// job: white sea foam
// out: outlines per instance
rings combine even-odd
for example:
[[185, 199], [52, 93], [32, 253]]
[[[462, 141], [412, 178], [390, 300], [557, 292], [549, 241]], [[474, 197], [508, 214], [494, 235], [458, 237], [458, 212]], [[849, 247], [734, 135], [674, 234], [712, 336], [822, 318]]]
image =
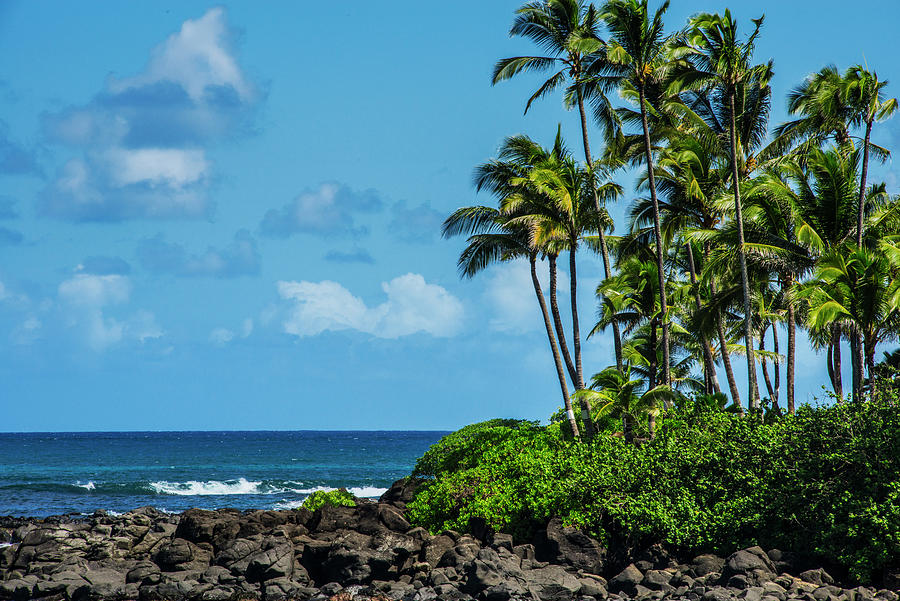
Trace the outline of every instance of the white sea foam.
[[260, 491], [261, 481], [249, 481], [243, 477], [236, 480], [219, 481], [212, 480], [203, 482], [197, 481], [188, 481], [184, 483], [163, 481], [152, 482], [148, 485], [158, 494], [163, 494], [187, 496], [226, 495], [258, 494], [270, 494], [280, 489]]
[[352, 487], [347, 489], [352, 495], [363, 498], [372, 498], [379, 497], [389, 490], [385, 488], [367, 487]]
[[95, 483], [92, 481], [87, 482], [89, 483], [83, 484], [79, 482], [74, 485], [85, 489], [90, 491], [91, 490], [95, 490]]
[[294, 500], [292, 501], [286, 501], [274, 504], [272, 509], [279, 510], [287, 510], [296, 509], [302, 506], [304, 500]]
[[[258, 481], [250, 481], [243, 477], [235, 480], [219, 481], [215, 480], [178, 482], [160, 481], [149, 483], [150, 488], [157, 494], [188, 496], [232, 495], [272, 495], [289, 493], [304, 495], [309, 495], [318, 491], [332, 491], [336, 488], [320, 486], [309, 488], [302, 488], [303, 482], [287, 481], [282, 486], [277, 486]], [[346, 488], [350, 493], [358, 497], [365, 497], [369, 498], [381, 496], [387, 489], [368, 486]]]

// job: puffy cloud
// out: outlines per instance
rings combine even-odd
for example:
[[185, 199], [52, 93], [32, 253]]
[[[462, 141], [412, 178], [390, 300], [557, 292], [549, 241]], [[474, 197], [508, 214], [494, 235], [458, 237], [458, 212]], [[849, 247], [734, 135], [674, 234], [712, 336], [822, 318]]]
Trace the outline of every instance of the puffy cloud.
[[355, 191], [345, 185], [331, 182], [321, 184], [317, 189], [307, 190], [298, 195], [295, 199], [281, 208], [269, 210], [265, 215], [260, 225], [261, 234], [272, 237], [284, 238], [294, 234], [305, 233], [323, 236], [338, 235], [362, 235], [368, 232], [366, 227], [357, 225], [355, 213], [373, 213], [381, 210], [384, 204], [375, 190]]
[[39, 201], [42, 214], [74, 221], [116, 221], [138, 218], [158, 219], [207, 217], [212, 209], [207, 193], [213, 165], [206, 155], [206, 147], [218, 139], [248, 130], [259, 95], [239, 67], [231, 47], [231, 36], [222, 8], [214, 8], [196, 20], [185, 21], [179, 30], [154, 49], [144, 71], [132, 77], [108, 79], [104, 89], [87, 104], [44, 116], [44, 132], [50, 140], [82, 151], [81, 156], [73, 157], [60, 168], [54, 181], [44, 190]]
[[425, 203], [413, 208], [406, 208], [406, 203], [402, 201], [395, 204], [391, 210], [393, 218], [389, 225], [389, 231], [391, 236], [401, 241], [409, 243], [428, 243], [435, 239], [446, 216], [435, 210]]
[[388, 299], [376, 307], [367, 307], [364, 301], [336, 282], [280, 281], [277, 285], [281, 298], [292, 303], [282, 324], [285, 332], [301, 337], [317, 335], [325, 331], [356, 330], [381, 338], [396, 338], [422, 332], [438, 337], [450, 337], [458, 331], [463, 317], [463, 307], [460, 301], [440, 286], [426, 283], [422, 275], [410, 273], [381, 284]]
[[137, 251], [138, 258], [144, 267], [156, 273], [167, 273], [184, 277], [210, 277], [227, 278], [258, 274], [260, 270], [260, 257], [255, 240], [247, 230], [239, 230], [231, 243], [220, 250], [210, 246], [203, 255], [191, 254], [180, 244], [166, 242], [161, 235], [140, 241]]
[[61, 300], [75, 306], [94, 307], [101, 308], [105, 306], [119, 304], [125, 302], [129, 299], [131, 291], [131, 284], [127, 277], [119, 275], [107, 275], [77, 274], [73, 278], [66, 280], [59, 285], [58, 292]]
[[125, 320], [106, 315], [107, 308], [128, 303], [132, 289], [130, 281], [125, 275], [99, 275], [79, 273], [73, 277], [62, 282], [58, 288], [58, 296], [66, 314], [68, 326], [81, 331], [88, 346], [94, 350], [101, 351], [124, 340], [136, 340], [142, 343], [148, 339], [161, 337], [163, 332], [156, 322], [153, 314], [147, 311], [140, 310]]
[[375, 261], [368, 251], [360, 247], [356, 247], [348, 252], [344, 252], [333, 250], [328, 252], [324, 257], [326, 261], [341, 263], [357, 263], [374, 264]]

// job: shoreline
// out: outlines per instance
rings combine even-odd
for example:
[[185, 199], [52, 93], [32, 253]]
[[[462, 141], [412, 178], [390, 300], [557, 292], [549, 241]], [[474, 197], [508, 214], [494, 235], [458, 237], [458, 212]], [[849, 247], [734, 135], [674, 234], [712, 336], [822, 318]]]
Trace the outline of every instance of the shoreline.
[[822, 568], [792, 564], [795, 560], [775, 550], [741, 549], [726, 557], [707, 555], [681, 559], [659, 546], [629, 551], [606, 549], [586, 534], [553, 520], [531, 542], [523, 543], [473, 523], [473, 535], [449, 531], [433, 535], [409, 523], [403, 514], [415, 488], [401, 479], [377, 500], [361, 500], [356, 507], [325, 506], [317, 510], [192, 510], [170, 515], [146, 506], [115, 517], [101, 511], [89, 516], [53, 516], [46, 518], [0, 518], [0, 557], [0, 601], [27, 599], [68, 600], [139, 599], [143, 601], [185, 599], [208, 601], [231, 599], [401, 600], [422, 601], [437, 599], [506, 601], [513, 599], [560, 601], [568, 599], [724, 601], [732, 599], [755, 601], [900, 601], [896, 592], [879, 587], [842, 587]]

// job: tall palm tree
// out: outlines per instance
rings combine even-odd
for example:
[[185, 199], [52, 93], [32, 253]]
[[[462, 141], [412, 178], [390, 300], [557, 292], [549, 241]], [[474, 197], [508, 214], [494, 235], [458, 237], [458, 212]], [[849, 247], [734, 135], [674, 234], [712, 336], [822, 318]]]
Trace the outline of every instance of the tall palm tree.
[[[528, 257], [533, 287], [540, 307], [558, 378], [564, 406], [574, 436], [578, 438], [580, 434], [571, 403], [565, 372], [542, 288], [537, 273], [536, 265], [540, 251], [531, 242], [531, 237], [527, 229], [509, 224], [507, 218], [494, 208], [481, 206], [459, 208], [445, 220], [441, 231], [444, 237], [468, 234], [467, 245], [460, 256], [458, 264], [461, 275], [469, 278], [498, 261], [508, 261], [523, 257]], [[502, 194], [508, 183], [503, 183], [504, 177], [516, 172], [516, 166], [492, 162], [479, 167], [476, 188], [489, 187], [497, 194]]]
[[[547, 52], [547, 56], [518, 56], [501, 59], [495, 66], [492, 76], [492, 84], [511, 78], [525, 71], [554, 72], [526, 102], [526, 113], [534, 101], [551, 93], [568, 83], [564, 99], [567, 108], [578, 107], [585, 160], [589, 169], [595, 168], [590, 148], [585, 107], [585, 82], [588, 73], [596, 69], [594, 64], [602, 61], [599, 51], [603, 45], [597, 30], [600, 21], [594, 5], [580, 0], [538, 0], [524, 5], [519, 9], [510, 31], [510, 36], [522, 36], [530, 39]], [[612, 276], [606, 235], [602, 228], [598, 232], [605, 278]], [[595, 84], [590, 91], [594, 103], [610, 108], [605, 95]], [[621, 340], [618, 327], [614, 326], [614, 345], [617, 364], [621, 369]], [[594, 189], [595, 210], [598, 214], [603, 211], [600, 194]]]
[[871, 134], [874, 122], [884, 120], [894, 113], [898, 105], [895, 98], [884, 99], [883, 90], [888, 82], [879, 80], [876, 73], [871, 73], [860, 65], [856, 65], [848, 70], [844, 78], [844, 93], [846, 100], [852, 111], [851, 124], [856, 125], [865, 125], [865, 132], [862, 146], [863, 154], [858, 205], [857, 235], [856, 240], [857, 246], [862, 246], [863, 241], [864, 213]]
[[687, 56], [692, 68], [682, 75], [679, 85], [687, 88], [715, 90], [727, 98], [730, 121], [729, 126], [732, 173], [732, 182], [738, 238], [738, 252], [741, 271], [741, 284], [744, 298], [745, 328], [745, 343], [748, 367], [749, 393], [749, 405], [752, 410], [758, 408], [756, 367], [753, 350], [753, 339], [750, 323], [750, 287], [747, 272], [741, 198], [741, 180], [738, 159], [738, 153], [741, 146], [738, 137], [736, 110], [736, 97], [739, 86], [751, 81], [757, 82], [760, 88], [767, 87], [772, 64], [751, 65], [755, 42], [763, 22], [762, 18], [753, 20], [755, 28], [744, 42], [739, 41], [737, 23], [726, 8], [724, 15], [712, 14], [700, 14], [690, 19], [688, 33], [681, 38], [682, 42], [678, 52]]
[[667, 64], [666, 40], [663, 25], [663, 17], [670, 3], [666, 0], [651, 17], [647, 0], [609, 0], [602, 8], [602, 16], [612, 36], [605, 50], [605, 60], [614, 68], [619, 70], [621, 82], [637, 90], [644, 142], [644, 152], [648, 176], [648, 183], [653, 209], [653, 222], [659, 283], [660, 306], [662, 317], [662, 340], [664, 363], [664, 383], [671, 386], [668, 311], [666, 293], [662, 235], [660, 229], [659, 205], [654, 174], [646, 92], [648, 84], [658, 77], [659, 71], [665, 71]]
[[[859, 248], [852, 245], [830, 253], [821, 260], [812, 278], [804, 288], [804, 297], [809, 304], [809, 322], [811, 327], [820, 329], [834, 323], [841, 323], [859, 335], [863, 343], [864, 362], [871, 382], [875, 380], [874, 355], [877, 344], [896, 338], [900, 319], [900, 249], [888, 242], [882, 242], [875, 248]], [[854, 391], [857, 401], [861, 398], [861, 386]]]

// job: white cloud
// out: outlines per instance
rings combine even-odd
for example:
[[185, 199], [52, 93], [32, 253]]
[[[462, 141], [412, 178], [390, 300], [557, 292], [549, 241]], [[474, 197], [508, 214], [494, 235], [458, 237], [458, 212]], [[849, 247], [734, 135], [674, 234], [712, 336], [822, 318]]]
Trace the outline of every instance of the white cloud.
[[58, 296], [62, 304], [68, 326], [81, 331], [87, 345], [94, 350], [101, 351], [126, 339], [136, 340], [142, 343], [148, 339], [161, 337], [163, 332], [156, 322], [153, 313], [141, 310], [125, 318], [119, 318], [107, 315], [106, 310], [110, 307], [127, 303], [130, 299], [131, 285], [129, 278], [121, 275], [99, 275], [78, 273], [71, 278], [62, 282], [58, 288]]
[[210, 166], [201, 150], [191, 150], [156, 148], [146, 148], [133, 150], [117, 148], [106, 151], [107, 162], [113, 179], [120, 186], [144, 182], [152, 186], [168, 186], [174, 189], [183, 188], [188, 185], [196, 183], [205, 177]]
[[292, 303], [283, 324], [284, 332], [298, 336], [314, 336], [325, 331], [356, 330], [381, 338], [396, 338], [419, 332], [427, 333], [437, 337], [453, 336], [459, 329], [464, 314], [461, 302], [440, 286], [426, 283], [422, 275], [410, 273], [381, 284], [388, 300], [370, 309], [364, 301], [336, 282], [280, 281], [277, 285], [280, 297]]
[[178, 82], [194, 100], [202, 100], [208, 87], [219, 86], [230, 86], [245, 100], [251, 97], [252, 89], [244, 77], [229, 49], [229, 32], [225, 22], [225, 14], [223, 8], [213, 8], [197, 20], [186, 20], [179, 31], [171, 35], [153, 50], [152, 57], [143, 74], [130, 78], [111, 81], [110, 88], [115, 92], [121, 92], [131, 88], [138, 88], [164, 80]]
[[101, 308], [105, 306], [126, 302], [130, 298], [131, 287], [129, 279], [125, 276], [119, 275], [96, 275], [79, 273], [72, 278], [61, 283], [58, 288], [59, 295], [62, 300], [76, 306], [95, 308]]
[[86, 105], [69, 107], [55, 114], [44, 115], [44, 129], [49, 140], [81, 150], [81, 156], [73, 157], [60, 168], [56, 177], [40, 195], [40, 208], [44, 215], [75, 221], [116, 221], [139, 218], [198, 218], [210, 216], [212, 208], [208, 195], [213, 165], [205, 153], [213, 141], [247, 131], [259, 96], [241, 70], [233, 52], [224, 10], [215, 7], [198, 19], [185, 21], [179, 30], [154, 49], [144, 71], [132, 77], [108, 79], [104, 88]]
[[[524, 260], [515, 260], [499, 265], [492, 269], [487, 281], [484, 296], [486, 303], [491, 309], [490, 328], [494, 330], [512, 333], [524, 333], [544, 329], [543, 320], [537, 298], [534, 291], [529, 264]], [[546, 263], [538, 262], [538, 278], [543, 290], [549, 311], [550, 306], [549, 295], [549, 275]], [[568, 299], [568, 275], [564, 272], [558, 270], [557, 285], [558, 297]], [[559, 307], [565, 312], [569, 303], [566, 299], [565, 306]]]

